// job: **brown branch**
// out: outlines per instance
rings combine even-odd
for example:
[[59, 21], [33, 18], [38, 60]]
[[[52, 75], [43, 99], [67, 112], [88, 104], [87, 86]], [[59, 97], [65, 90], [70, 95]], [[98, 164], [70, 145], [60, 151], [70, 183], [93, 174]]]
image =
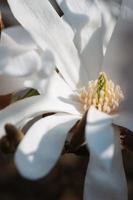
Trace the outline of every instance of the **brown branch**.
[[20, 142], [23, 138], [24, 134], [14, 126], [11, 124], [6, 124], [5, 126], [5, 130], [6, 134], [0, 141], [0, 148], [1, 152], [3, 152], [5, 154], [10, 154], [15, 153], [17, 147]]
[[64, 152], [69, 153], [73, 153], [77, 155], [89, 156], [89, 152], [86, 146], [85, 141], [85, 129], [86, 119], [87, 111], [86, 111], [81, 120], [77, 122], [73, 128], [71, 129], [66, 140], [65, 147], [65, 148]]
[[120, 133], [120, 141], [124, 149], [129, 151], [132, 152], [133, 152], [133, 132], [130, 130], [126, 128], [121, 126], [117, 126], [118, 129], [119, 127]]

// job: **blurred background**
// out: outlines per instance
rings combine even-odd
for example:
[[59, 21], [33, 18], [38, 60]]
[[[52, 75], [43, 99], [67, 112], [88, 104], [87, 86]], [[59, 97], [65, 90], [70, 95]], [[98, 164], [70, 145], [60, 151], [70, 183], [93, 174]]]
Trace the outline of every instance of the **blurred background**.
[[[24, 200], [22, 199], [29, 200], [44, 200], [42, 199], [49, 200], [83, 200], [83, 191], [85, 174], [87, 167], [88, 161], [88, 157], [84, 156], [78, 156], [71, 154], [63, 155], [53, 170], [49, 174], [48, 176], [38, 181], [33, 182], [26, 180], [19, 175], [14, 165], [12, 156], [6, 156], [0, 153], [0, 200]], [[125, 169], [126, 174], [128, 182], [129, 200], [133, 200], [133, 154], [127, 151], [123, 151], [123, 158]], [[18, 24], [11, 13], [6, 1], [7, 0], [0, 0], [0, 9], [5, 27], [12, 26]], [[10, 99], [10, 95], [4, 97], [0, 96], [0, 110], [4, 107], [9, 103]]]

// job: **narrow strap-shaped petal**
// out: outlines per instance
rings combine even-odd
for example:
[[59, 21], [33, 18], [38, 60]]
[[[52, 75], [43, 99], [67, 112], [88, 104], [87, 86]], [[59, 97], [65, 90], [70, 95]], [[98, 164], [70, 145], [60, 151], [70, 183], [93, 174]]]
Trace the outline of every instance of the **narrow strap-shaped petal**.
[[81, 2], [76, 0], [58, 0], [59, 5], [60, 5], [63, 10], [64, 14], [63, 18], [72, 28], [74, 32], [74, 42], [78, 50], [82, 66], [86, 71], [88, 76], [88, 80], [91, 80], [96, 78], [102, 64], [103, 58], [103, 36], [104, 30], [101, 21], [101, 12], [95, 1], [85, 0]]
[[27, 31], [23, 28], [19, 26], [15, 26], [15, 27], [3, 29], [2, 34], [1, 32], [0, 47], [0, 61], [1, 61], [5, 58], [19, 56], [17, 55], [23, 54], [27, 52], [32, 50], [36, 50], [37, 48], [37, 46]]
[[78, 118], [75, 117], [71, 115], [63, 114], [55, 114], [57, 115], [50, 116], [42, 119], [38, 121], [29, 129], [24, 138], [20, 144], [17, 150], [15, 157], [15, 162], [18, 169], [21, 175], [29, 179], [30, 179], [34, 180], [42, 177], [48, 174], [49, 172], [53, 167], [59, 158], [60, 155], [63, 149], [64, 143], [68, 132], [78, 119]]
[[117, 22], [118, 18], [120, 14], [121, 8], [121, 3], [117, 1], [111, 0], [106, 1], [102, 0], [97, 0], [97, 4], [102, 16], [103, 24], [104, 28], [103, 35], [103, 48], [104, 54], [105, 54], [107, 47], [108, 44], [112, 35], [114, 29]]
[[88, 16], [89, 16], [88, 10], [88, 6], [90, 6], [89, 2], [86, 0], [82, 0], [82, 3], [78, 1], [74, 0], [57, 0], [57, 2], [63, 11], [64, 14], [63, 19], [67, 21], [74, 31], [77, 31], [83, 28], [89, 20]]
[[[27, 52], [14, 57], [10, 57], [10, 56], [3, 59], [1, 59], [0, 66], [0, 75], [5, 75], [16, 76], [20, 77], [21, 76], [27, 76], [32, 74], [36, 72], [40, 69], [41, 65], [41, 60], [39, 55], [34, 51], [29, 51], [31, 52]], [[0, 50], [1, 52], [1, 48]]]
[[[68, 98], [68, 100], [70, 99], [74, 99], [74, 97], [76, 101], [76, 96], [75, 94], [69, 86], [58, 73], [54, 72], [50, 77], [48, 83], [48, 87], [47, 85], [45, 89], [45, 87], [41, 87], [41, 86], [39, 87], [43, 89], [39, 92], [44, 93], [46, 93], [46, 90], [48, 95], [49, 93], [54, 95], [54, 96], [58, 97], [63, 100], [64, 98], [64, 101], [67, 101]], [[77, 96], [77, 100], [79, 99]], [[44, 80], [45, 79], [41, 80], [44, 81]]]
[[99, 111], [95, 107], [91, 107], [89, 111], [88, 110], [86, 129], [85, 127], [86, 140], [90, 153], [90, 158], [88, 167], [86, 175], [84, 199], [87, 200], [91, 199], [96, 200], [104, 200], [102, 199], [111, 200], [116, 200], [120, 199], [123, 200], [127, 200], [127, 186], [123, 166], [122, 160], [121, 149], [118, 137], [118, 133], [115, 132], [112, 127], [112, 118], [108, 115]]
[[80, 106], [74, 102], [70, 101], [66, 102], [64, 100], [64, 102], [60, 99], [53, 96], [55, 95], [51, 94], [48, 95], [44, 94], [46, 95], [41, 95], [34, 97], [27, 98], [23, 100], [21, 100], [9, 106], [3, 110], [0, 111], [0, 137], [4, 135], [4, 125], [7, 123], [11, 123], [19, 126], [19, 123], [25, 119], [30, 117], [34, 117], [40, 114], [47, 112], [62, 112], [71, 113], [76, 115], [80, 115], [80, 114], [76, 107]]
[[24, 50], [36, 49], [37, 47], [37, 46], [34, 41], [30, 35], [23, 27], [19, 26], [14, 26], [12, 27], [4, 28], [1, 33], [1, 38], [0, 42], [2, 46], [6, 46], [8, 48], [12, 48], [12, 45], [18, 45], [20, 47], [26, 49]]
[[124, 126], [132, 130], [133, 130], [132, 116], [133, 114], [133, 94], [132, 90], [133, 80], [132, 73], [133, 75], [133, 58], [132, 54], [133, 50], [133, 22], [129, 16], [130, 15], [124, 15], [124, 17], [122, 13], [122, 15], [119, 19], [113, 34], [108, 48], [106, 53], [103, 67], [103, 71], [105, 71], [108, 76], [114, 83], [119, 85], [124, 95], [124, 99], [121, 104], [118, 111], [119, 116], [120, 117], [116, 118], [115, 122], [122, 126]]
[[4, 29], [4, 31], [2, 31], [0, 47], [0, 81], [0, 94], [3, 95], [9, 93], [15, 92], [19, 90], [23, 89], [26, 87], [32, 87], [40, 91], [40, 90], [44, 89], [38, 83], [37, 85], [37, 80], [42, 79], [46, 82], [48, 82], [44, 79], [47, 79], [52, 73], [55, 68], [55, 62], [53, 54], [48, 50], [48, 49], [44, 51], [40, 50], [32, 39], [28, 32], [23, 28], [19, 26], [16, 26], [16, 27]]
[[[46, 65], [46, 61], [44, 62], [41, 61], [43, 61], [42, 56], [37, 53], [36, 51], [32, 51], [21, 53], [16, 56], [12, 56], [12, 50], [11, 50], [7, 53], [6, 49], [5, 49], [0, 46], [0, 60], [1, 58], [0, 67], [0, 94], [3, 95], [15, 92], [26, 88], [27, 86], [28, 88], [27, 81], [32, 79], [32, 82], [35, 82], [35, 75], [37, 78], [39, 71], [40, 73], [41, 67], [42, 69], [45, 62], [45, 66]], [[46, 74], [45, 72], [45, 77], [42, 78], [44, 79], [52, 74]], [[50, 66], [46, 66], [48, 67], [50, 68]], [[34, 78], [33, 80], [33, 76], [34, 74]], [[45, 69], [42, 70], [45, 71]]]
[[[25, 80], [26, 80], [24, 76], [29, 74], [33, 72], [35, 68], [39, 67], [40, 59], [38, 54], [34, 51], [33, 50], [37, 48], [34, 41], [33, 41], [28, 33], [22, 27], [18, 26], [17, 27], [9, 28], [3, 30], [1, 35], [0, 50], [0, 94], [3, 95], [18, 91], [18, 90], [26, 88], [25, 87]], [[20, 41], [20, 37], [21, 39], [22, 37], [21, 42]], [[16, 76], [15, 78], [11, 76]], [[23, 76], [24, 77], [19, 77], [19, 76]]]
[[[19, 21], [31, 34], [38, 44], [44, 51], [47, 46], [54, 53], [57, 66], [64, 77], [65, 80], [75, 89], [77, 84], [82, 85], [87, 79], [84, 69], [80, 70], [80, 60], [79, 60], [77, 52], [72, 40], [73, 40], [73, 35], [71, 30], [63, 21], [58, 15], [52, 6], [49, 1], [37, 0], [39, 1], [33, 0], [20, 0], [22, 1], [14, 0], [9, 0], [8, 2], [15, 16]], [[79, 76], [79, 71], [80, 73], [80, 79]]]

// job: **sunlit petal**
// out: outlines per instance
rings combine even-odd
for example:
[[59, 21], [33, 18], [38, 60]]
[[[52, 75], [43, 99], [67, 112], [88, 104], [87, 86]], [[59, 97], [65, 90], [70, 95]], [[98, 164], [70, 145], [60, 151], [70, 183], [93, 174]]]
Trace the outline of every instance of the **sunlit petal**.
[[41, 61], [39, 56], [35, 51], [31, 51], [24, 54], [21, 54], [17, 56], [13, 57], [8, 57], [4, 59], [1, 60], [0, 65], [0, 74], [2, 75], [19, 76], [27, 76], [33, 73], [37, 72], [37, 71], [41, 66]]
[[14, 27], [5, 28], [2, 30], [1, 35], [1, 45], [4, 46], [5, 46], [10, 49], [14, 48], [13, 44], [20, 47], [26, 49], [24, 50], [36, 49], [37, 47], [37, 46], [33, 40], [30, 35], [23, 27], [19, 26], [12, 26]]
[[58, 73], [54, 72], [53, 75], [50, 76], [49, 82], [48, 89], [44, 88], [45, 89], [41, 91], [43, 92], [44, 94], [47, 89], [47, 94], [49, 93], [54, 95], [55, 96], [56, 96], [63, 99], [64, 98], [66, 99], [64, 100], [71, 99], [72, 95], [73, 97], [75, 93], [72, 90], [63, 79]]
[[126, 200], [127, 198], [127, 187], [125, 177], [122, 160], [121, 149], [119, 142], [118, 135], [119, 134], [115, 132], [112, 127], [112, 120], [110, 116], [106, 114], [99, 111], [93, 107], [91, 107], [88, 112], [87, 118], [87, 122], [85, 130], [86, 135], [86, 139], [90, 153], [90, 156], [89, 163], [86, 175], [85, 188], [84, 198], [85, 200], [90, 199], [95, 199], [93, 200], [102, 199], [108, 199], [119, 200], [117, 199]]
[[59, 158], [60, 155], [63, 149], [64, 143], [68, 132], [78, 119], [71, 115], [61, 114], [55, 114], [57, 115], [50, 116], [42, 119], [38, 121], [30, 128], [22, 141], [19, 146], [16, 152], [15, 158], [15, 162], [20, 174], [29, 179], [37, 179], [43, 177], [43, 176], [48, 174]]
[[[57, 66], [65, 79], [68, 83], [72, 87], [75, 89], [77, 84], [82, 85], [87, 79], [86, 75], [84, 71], [80, 71], [80, 63], [76, 49], [72, 41], [72, 32], [69, 27], [65, 24], [64, 25], [63, 21], [58, 15], [52, 6], [49, 1], [45, 1], [39, 0], [40, 1], [32, 0], [24, 0], [20, 1], [14, 0], [9, 0], [8, 2], [15, 16], [25, 28], [29, 31], [36, 41], [40, 47], [44, 50], [48, 47], [54, 54]], [[79, 72], [80, 74], [80, 79], [79, 76]]]
[[86, 70], [88, 76], [88, 80], [95, 78], [100, 69], [102, 63], [103, 55], [103, 33], [104, 31], [102, 26], [101, 28], [101, 15], [100, 10], [96, 3], [91, 1], [83, 0], [81, 4], [81, 2], [77, 2], [77, 0], [66, 0], [68, 1], [62, 0], [58, 0], [58, 2], [64, 13], [63, 19], [67, 21], [72, 28], [74, 32], [74, 42], [79, 52], [80, 59], [82, 64], [82, 69]]
[[[2, 33], [1, 41], [0, 46], [0, 75], [1, 73], [0, 80], [0, 94], [3, 95], [9, 93], [15, 92], [26, 87], [32, 87], [40, 91], [45, 89], [41, 87], [41, 89], [39, 84], [35, 84], [37, 83], [36, 79], [38, 79], [41, 75], [41, 79], [42, 79], [46, 82], [48, 81], [44, 79], [46, 79], [50, 76], [55, 68], [55, 60], [53, 54], [47, 48], [44, 52], [38, 48], [37, 47], [34, 42], [31, 38], [29, 34], [23, 28], [19, 26], [16, 27], [4, 29]], [[20, 37], [22, 37], [23, 38], [19, 44]], [[10, 76], [15, 76], [15, 80], [13, 77]]]
[[52, 93], [50, 97], [50, 94], [46, 95], [45, 93], [45, 95], [41, 95], [33, 97], [30, 97], [26, 99], [19, 101], [9, 106], [3, 110], [0, 111], [0, 136], [3, 136], [4, 134], [4, 125], [7, 123], [11, 123], [18, 126], [19, 128], [19, 123], [25, 119], [28, 118], [35, 116], [34, 117], [40, 114], [47, 112], [64, 112], [69, 113], [75, 115], [80, 115], [80, 114], [76, 107], [78, 107], [78, 103], [76, 106], [75, 102], [71, 101], [72, 102], [64, 102], [58, 98], [52, 96], [54, 95]]
[[127, 118], [128, 116], [132, 116], [133, 110], [133, 106], [132, 102], [133, 96], [132, 88], [133, 82], [133, 75], [132, 77], [133, 71], [133, 58], [132, 54], [133, 50], [133, 25], [132, 21], [128, 20], [128, 18], [125, 19], [121, 18], [119, 20], [111, 39], [111, 41], [107, 50], [107, 53], [105, 57], [103, 72], [104, 70], [112, 80], [117, 84], [119, 84], [124, 94], [124, 99], [119, 109], [120, 116], [119, 117], [119, 122], [122, 123], [123, 121], [123, 126], [127, 126], [127, 128], [131, 128], [133, 130], [131, 119]]
[[104, 29], [103, 34], [103, 46], [104, 54], [105, 54], [107, 47], [108, 44], [112, 35], [114, 29], [118, 19], [119, 15], [120, 15], [121, 5], [119, 1], [115, 1], [111, 0], [106, 1], [102, 0], [103, 1], [97, 1], [98, 8], [100, 9], [102, 17]]
[[[88, 75], [88, 80], [92, 80], [96, 78], [100, 70], [101, 72], [101, 68], [103, 60], [103, 42], [102, 44], [103, 38], [102, 39], [103, 31], [103, 27], [100, 27], [96, 29], [90, 37], [88, 42], [87, 43], [85, 47], [81, 53], [80, 56], [83, 67], [85, 67], [86, 70]], [[91, 28], [90, 27], [90, 32], [92, 32]], [[89, 31], [88, 32], [89, 34]]]
[[84, 28], [84, 27], [89, 20], [88, 16], [89, 14], [88, 10], [88, 6], [90, 5], [88, 1], [86, 0], [82, 0], [82, 3], [78, 1], [74, 0], [57, 0], [57, 1], [59, 5], [63, 11], [64, 15], [63, 14], [63, 19], [67, 21], [74, 31], [76, 32], [83, 28]]

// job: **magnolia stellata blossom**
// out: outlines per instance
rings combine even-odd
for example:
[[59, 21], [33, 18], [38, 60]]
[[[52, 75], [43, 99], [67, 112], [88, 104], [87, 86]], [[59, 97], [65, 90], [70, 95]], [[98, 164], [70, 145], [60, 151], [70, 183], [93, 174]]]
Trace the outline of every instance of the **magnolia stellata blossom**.
[[[19, 127], [24, 123], [24, 119], [36, 116], [45, 112], [55, 112], [56, 114], [37, 120], [27, 132], [24, 138], [18, 147], [15, 156], [15, 162], [18, 169], [23, 176], [32, 179], [37, 179], [47, 174], [57, 161], [62, 151], [67, 134], [77, 121], [82, 118], [84, 111], [84, 103], [81, 102], [80, 93], [81, 89], [88, 84], [88, 81], [96, 80], [101, 70], [116, 84], [120, 85], [119, 95], [123, 98], [117, 99], [120, 104], [111, 113], [106, 109], [100, 110], [97, 104], [86, 104], [88, 109], [85, 128], [86, 142], [90, 151], [90, 160], [86, 174], [84, 199], [91, 199], [95, 200], [100, 199], [120, 199], [124, 200], [127, 199], [127, 193], [126, 184], [121, 155], [121, 151], [119, 141], [117, 137], [116, 130], [112, 128], [112, 123], [118, 124], [133, 130], [132, 119], [133, 112], [131, 87], [132, 83], [132, 57], [131, 52], [133, 45], [130, 39], [133, 34], [132, 25], [132, 2], [125, 0], [120, 7], [119, 1], [94, 1], [84, 0], [80, 3], [75, 0], [58, 1], [64, 13], [64, 17], [60, 18], [49, 1], [36, 0], [7, 0], [16, 18], [31, 35], [38, 45], [44, 52], [47, 48], [51, 52], [59, 73], [54, 72], [50, 78], [47, 90], [39, 96], [30, 98], [17, 102], [0, 112], [0, 132], [4, 135], [3, 126], [8, 122], [12, 123]], [[118, 100], [123, 99], [121, 103]], [[106, 81], [103, 86], [107, 85]]]

